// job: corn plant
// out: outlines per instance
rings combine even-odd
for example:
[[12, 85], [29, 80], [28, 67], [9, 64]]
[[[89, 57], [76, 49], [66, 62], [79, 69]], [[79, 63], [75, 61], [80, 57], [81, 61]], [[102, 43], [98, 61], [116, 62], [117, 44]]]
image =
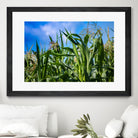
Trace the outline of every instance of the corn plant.
[[[108, 40], [105, 45], [103, 43], [101, 30], [99, 29], [92, 35], [93, 37], [92, 38], [90, 34], [86, 34], [83, 38], [78, 34], [73, 34], [67, 30], [65, 28], [65, 31], [60, 31], [59, 36], [57, 34], [56, 41], [53, 40], [51, 36], [49, 36], [50, 42], [50, 47], [48, 50], [40, 49], [40, 47], [37, 41], [36, 42], [36, 51], [32, 50], [33, 45], [31, 48], [25, 55], [25, 81], [28, 82], [110, 82], [114, 81], [114, 44], [113, 37], [111, 40], [108, 35]], [[63, 39], [63, 34], [69, 42], [67, 45], [64, 44]]]

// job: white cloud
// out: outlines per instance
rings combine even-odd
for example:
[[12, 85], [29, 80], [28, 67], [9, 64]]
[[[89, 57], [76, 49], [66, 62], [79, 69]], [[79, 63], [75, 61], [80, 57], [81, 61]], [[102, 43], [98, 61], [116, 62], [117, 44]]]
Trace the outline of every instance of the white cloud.
[[[31, 40], [31, 36], [33, 41], [36, 40], [43, 45], [46, 45], [48, 48], [50, 44], [49, 41], [50, 43], [49, 35], [51, 36], [54, 41], [56, 41], [56, 35], [57, 33], [59, 37], [60, 36], [59, 34], [59, 30], [64, 31], [65, 31], [65, 28], [70, 32], [74, 33], [77, 27], [77, 23], [69, 22], [47, 22], [43, 25], [41, 25], [36, 28], [34, 27], [27, 26], [25, 27], [25, 31], [30, 37], [30, 42]], [[64, 44], [66, 42], [66, 38], [64, 34], [63, 36], [63, 40]], [[60, 39], [59, 42], [60, 44]]]
[[51, 24], [47, 24], [43, 26], [40, 26], [41, 29], [45, 34], [46, 35], [48, 36], [52, 34], [56, 34], [57, 31], [56, 28], [52, 27], [52, 25]]
[[[68, 31], [74, 32], [76, 27], [75, 28], [75, 24], [71, 22], [51, 22], [42, 26], [40, 26], [41, 29], [47, 37], [48, 36], [50, 35], [55, 41], [56, 37], [57, 32], [59, 35], [59, 30], [64, 31], [65, 31], [65, 27]], [[66, 38], [63, 36], [64, 42]]]

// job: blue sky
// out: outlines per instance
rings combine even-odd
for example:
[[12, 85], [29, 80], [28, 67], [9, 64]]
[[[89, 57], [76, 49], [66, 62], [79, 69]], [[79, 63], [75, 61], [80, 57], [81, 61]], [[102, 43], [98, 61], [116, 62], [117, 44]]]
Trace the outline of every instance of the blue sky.
[[[59, 34], [59, 30], [64, 31], [65, 31], [65, 28], [72, 33], [75, 33], [80, 34], [80, 32], [86, 28], [87, 28], [88, 23], [87, 21], [75, 22], [66, 22], [68, 21], [60, 22], [46, 22], [26, 21], [28, 22], [24, 22], [25, 30], [24, 34], [25, 36], [25, 52], [28, 48], [28, 51], [32, 46], [32, 50], [36, 50], [35, 44], [37, 40], [41, 48], [45, 48], [47, 50], [49, 48], [50, 44], [49, 35], [53, 38], [52, 39], [56, 41], [56, 34]], [[96, 23], [98, 27], [102, 28], [103, 36], [103, 40], [104, 44], [106, 43], [107, 39], [107, 29], [109, 26], [109, 35], [110, 37], [114, 37], [114, 32], [110, 30], [114, 30], [114, 22], [89, 22], [89, 27], [92, 27], [92, 24]], [[65, 37], [63, 37], [65, 43]]]

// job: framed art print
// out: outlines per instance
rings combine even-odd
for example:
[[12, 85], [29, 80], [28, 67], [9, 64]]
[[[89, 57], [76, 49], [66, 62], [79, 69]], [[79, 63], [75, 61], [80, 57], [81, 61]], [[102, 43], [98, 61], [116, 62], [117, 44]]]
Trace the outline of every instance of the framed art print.
[[7, 95], [10, 96], [130, 96], [131, 94], [131, 7], [7, 7]]

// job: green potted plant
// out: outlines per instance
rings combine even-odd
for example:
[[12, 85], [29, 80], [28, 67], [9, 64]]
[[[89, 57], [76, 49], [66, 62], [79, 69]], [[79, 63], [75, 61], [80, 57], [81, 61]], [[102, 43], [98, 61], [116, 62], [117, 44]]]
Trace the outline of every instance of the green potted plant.
[[90, 136], [92, 138], [98, 138], [98, 136], [93, 129], [93, 128], [90, 122], [90, 118], [89, 114], [85, 115], [85, 113], [82, 118], [81, 116], [81, 118], [77, 120], [77, 124], [76, 127], [78, 128], [71, 130], [74, 134], [73, 133], [74, 137], [76, 135], [81, 135], [82, 137], [83, 138], [87, 138], [85, 137]]

